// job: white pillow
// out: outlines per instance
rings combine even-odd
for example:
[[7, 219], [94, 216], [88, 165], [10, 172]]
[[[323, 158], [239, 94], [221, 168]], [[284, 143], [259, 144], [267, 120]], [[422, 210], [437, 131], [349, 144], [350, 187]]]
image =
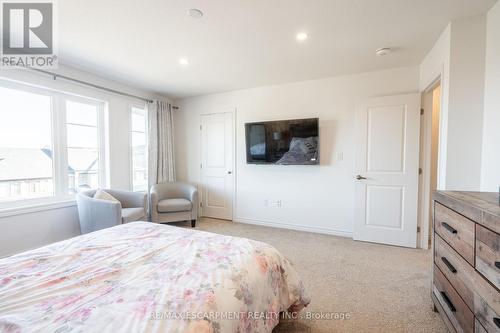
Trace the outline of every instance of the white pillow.
[[93, 197], [94, 199], [105, 200], [119, 203], [121, 202], [108, 193], [102, 190], [97, 190]]

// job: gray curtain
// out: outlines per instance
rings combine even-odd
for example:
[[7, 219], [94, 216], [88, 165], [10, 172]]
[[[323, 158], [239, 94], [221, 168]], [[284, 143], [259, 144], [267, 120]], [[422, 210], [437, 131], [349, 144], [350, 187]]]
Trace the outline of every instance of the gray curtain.
[[148, 146], [148, 181], [149, 187], [155, 184], [175, 181], [174, 139], [173, 114], [172, 105], [165, 101], [158, 100], [148, 104], [148, 131], [149, 135]]

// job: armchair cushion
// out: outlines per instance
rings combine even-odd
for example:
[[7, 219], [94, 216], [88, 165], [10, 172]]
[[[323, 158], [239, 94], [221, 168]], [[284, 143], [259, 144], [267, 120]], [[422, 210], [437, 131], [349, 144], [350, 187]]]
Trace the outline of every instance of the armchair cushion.
[[126, 223], [143, 220], [145, 217], [145, 212], [144, 208], [140, 207], [141, 208], [123, 208], [121, 212], [122, 216], [122, 223]]
[[180, 198], [175, 198], [173, 199], [164, 199], [159, 201], [157, 207], [158, 212], [161, 213], [182, 212], [186, 211], [190, 211], [192, 208], [192, 202], [186, 199]]

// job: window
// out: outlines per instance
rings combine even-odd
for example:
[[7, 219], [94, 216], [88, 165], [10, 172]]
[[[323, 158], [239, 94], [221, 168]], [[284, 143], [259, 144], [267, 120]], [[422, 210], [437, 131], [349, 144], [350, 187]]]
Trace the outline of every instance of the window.
[[54, 185], [52, 151], [52, 127], [51, 100], [50, 96], [0, 87], [0, 202], [54, 196]]
[[148, 187], [148, 181], [147, 177], [148, 173], [147, 158], [147, 118], [145, 109], [133, 106], [131, 110], [131, 170], [132, 174], [131, 179], [133, 191], [147, 191]]
[[67, 150], [68, 172], [68, 188], [70, 194], [75, 193], [80, 189], [93, 189], [99, 187], [99, 168], [100, 162], [99, 145], [99, 110], [97, 105], [87, 104], [66, 100], [66, 107]]
[[51, 91], [8, 82], [0, 81], [0, 208], [16, 206], [14, 202], [25, 203], [27, 200], [34, 203], [44, 202], [64, 198], [69, 198], [68, 194], [73, 194], [82, 189], [96, 188], [104, 184], [102, 141], [104, 103]]

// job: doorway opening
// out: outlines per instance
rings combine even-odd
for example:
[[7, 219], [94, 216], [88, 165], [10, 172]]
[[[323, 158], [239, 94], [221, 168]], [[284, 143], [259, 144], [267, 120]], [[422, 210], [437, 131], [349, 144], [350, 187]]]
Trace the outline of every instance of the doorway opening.
[[441, 102], [441, 82], [439, 78], [427, 88], [422, 94], [421, 126], [420, 127], [420, 143], [419, 198], [419, 215], [418, 219], [419, 223], [419, 244], [422, 249], [426, 249], [430, 248], [432, 239], [432, 221], [433, 214], [432, 195], [434, 191], [440, 188], [439, 184], [439, 152], [440, 134]]

